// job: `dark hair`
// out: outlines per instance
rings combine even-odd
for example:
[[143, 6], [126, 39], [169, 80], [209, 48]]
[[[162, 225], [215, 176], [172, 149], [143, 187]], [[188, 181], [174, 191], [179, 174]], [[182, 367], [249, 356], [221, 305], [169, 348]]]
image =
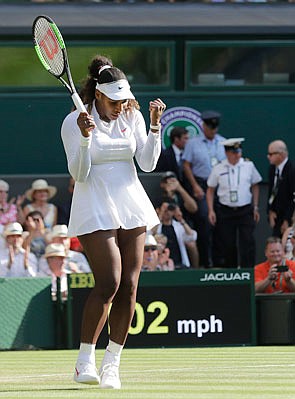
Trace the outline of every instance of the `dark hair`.
[[172, 145], [177, 137], [179, 139], [184, 135], [189, 133], [187, 129], [184, 127], [180, 126], [176, 126], [171, 130], [170, 137], [170, 141]]
[[[83, 103], [91, 105], [95, 97], [96, 84], [99, 83], [100, 84], [112, 82], [122, 79], [128, 80], [126, 76], [118, 67], [114, 67], [111, 59], [101, 55], [96, 55], [92, 60], [88, 68], [88, 75], [83, 83], [79, 94], [80, 94]], [[133, 100], [128, 100], [132, 105], [139, 109], [137, 101]], [[112, 68], [105, 68], [100, 74], [99, 72], [102, 67], [108, 65]]]
[[176, 208], [177, 207], [175, 203], [169, 203], [168, 207], [166, 208], [170, 211], [174, 211]]
[[29, 216], [30, 217], [34, 218], [36, 216], [40, 217], [43, 220], [44, 219], [42, 213], [40, 211], [36, 210], [30, 212], [26, 215], [25, 219], [28, 220]]

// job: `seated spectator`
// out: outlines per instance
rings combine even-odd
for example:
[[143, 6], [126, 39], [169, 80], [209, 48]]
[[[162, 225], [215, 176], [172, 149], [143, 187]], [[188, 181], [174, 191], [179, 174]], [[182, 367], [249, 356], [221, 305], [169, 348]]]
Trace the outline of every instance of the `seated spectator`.
[[148, 233], [146, 235], [145, 242], [143, 258], [142, 271], [156, 271], [161, 270], [161, 266], [159, 263], [159, 257], [157, 243], [153, 235]]
[[295, 260], [295, 212], [292, 217], [292, 226], [288, 227], [284, 232], [282, 238], [282, 243], [284, 250], [286, 259]]
[[[13, 198], [8, 202], [9, 188], [9, 184], [4, 180], [0, 180], [0, 236], [2, 233], [5, 225], [9, 223], [18, 222], [22, 223], [22, 212], [21, 205], [24, 200], [24, 196], [18, 196], [17, 199]], [[5, 248], [5, 239], [1, 235], [0, 240], [0, 250]]]
[[[190, 262], [191, 267], [194, 268], [199, 268], [199, 254], [197, 246], [197, 242], [194, 238], [190, 240], [186, 240], [185, 244], [188, 254]], [[173, 216], [175, 220], [179, 222], [183, 226], [184, 226], [185, 230], [188, 235], [192, 235], [192, 231], [194, 231], [183, 217], [183, 213], [178, 205], [175, 205], [174, 215]]]
[[255, 266], [254, 270], [255, 276], [255, 293], [286, 293], [295, 292], [295, 282], [293, 278], [295, 271], [295, 262], [290, 260], [285, 260], [282, 242], [280, 238], [276, 237], [271, 237], [267, 239], [265, 250], [266, 261]]
[[17, 199], [13, 198], [12, 197], [8, 203], [9, 188], [9, 184], [5, 181], [0, 179], [0, 224], [3, 225], [14, 222], [19, 221], [18, 218], [18, 213], [21, 209], [21, 204], [22, 204], [24, 200], [24, 196], [18, 196]]
[[190, 268], [190, 263], [185, 243], [197, 239], [197, 233], [188, 226], [183, 225], [179, 222], [174, 219], [175, 205], [163, 202], [159, 208], [157, 208], [158, 215], [161, 222], [159, 225], [152, 229], [153, 234], [163, 234], [168, 238], [167, 246], [170, 251], [170, 255], [174, 262], [175, 268]]
[[[70, 248], [70, 239], [68, 236], [68, 229], [66, 225], [55, 225], [52, 230], [47, 237], [48, 242], [56, 244], [61, 244], [64, 246], [67, 259], [69, 268], [66, 270], [70, 273], [73, 269], [73, 265], [75, 265], [74, 269], [80, 272], [86, 273], [90, 273], [91, 271], [90, 267], [86, 258], [81, 252], [73, 251]], [[39, 268], [40, 272], [47, 274], [48, 272], [48, 266], [45, 258], [43, 256], [39, 262]]]
[[174, 203], [180, 207], [183, 212], [187, 212], [192, 215], [197, 211], [197, 204], [193, 197], [191, 197], [189, 193], [183, 188], [176, 176], [174, 172], [168, 171], [162, 175], [160, 186], [162, 191], [161, 196], [159, 199], [159, 203], [166, 202], [170, 203]]
[[71, 205], [72, 201], [72, 197], [74, 189], [75, 181], [72, 177], [69, 178], [68, 191], [70, 195], [69, 199], [58, 207], [58, 215], [57, 224], [63, 224], [68, 225], [70, 216]]
[[57, 191], [56, 187], [48, 185], [47, 181], [43, 179], [38, 179], [33, 182], [31, 188], [24, 193], [26, 197], [31, 203], [26, 205], [23, 210], [25, 218], [29, 212], [36, 210], [40, 211], [43, 217], [45, 228], [50, 229], [57, 223], [57, 207], [48, 201], [55, 195]]
[[170, 251], [167, 247], [168, 238], [163, 234], [156, 234], [154, 237], [157, 243], [158, 253], [158, 263], [161, 267], [161, 270], [172, 271], [175, 269], [174, 263], [172, 259], [170, 257]]
[[69, 263], [66, 257], [66, 252], [64, 247], [62, 244], [52, 243], [46, 247], [44, 258], [45, 257], [48, 267], [48, 271], [47, 275], [52, 276], [52, 286], [51, 290], [52, 294], [52, 299], [55, 300], [57, 299], [57, 278], [60, 278], [60, 286], [61, 296], [63, 300], [67, 299], [68, 290], [67, 281], [67, 274], [72, 273], [78, 273], [79, 271], [74, 264], [70, 271]]
[[39, 260], [43, 254], [44, 256], [46, 246], [48, 243], [46, 239], [46, 230], [44, 225], [43, 216], [40, 211], [33, 211], [28, 213], [25, 220], [24, 227], [25, 225], [24, 239], [23, 248], [29, 248], [30, 252], [34, 254]]
[[3, 234], [6, 240], [6, 248], [0, 252], [0, 277], [35, 277], [37, 272], [37, 260], [36, 256], [23, 248], [23, 229], [20, 223], [14, 222], [6, 225], [4, 229]]

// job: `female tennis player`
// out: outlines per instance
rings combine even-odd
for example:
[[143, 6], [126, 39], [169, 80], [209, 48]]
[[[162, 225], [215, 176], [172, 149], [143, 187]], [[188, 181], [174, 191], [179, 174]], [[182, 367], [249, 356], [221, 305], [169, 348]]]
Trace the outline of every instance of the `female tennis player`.
[[[76, 181], [73, 196], [69, 226], [69, 236], [78, 236], [85, 251], [95, 278], [95, 285], [86, 302], [83, 313], [80, 348], [74, 376], [76, 382], [91, 384], [100, 383], [101, 388], [121, 389], [119, 373], [120, 357], [134, 313], [138, 281], [142, 262], [146, 230], [160, 223], [156, 213], [138, 178], [133, 157], [143, 171], [150, 172], [155, 168], [161, 149], [160, 120], [166, 105], [159, 99], [149, 102], [150, 128], [147, 135], [144, 119], [124, 73], [112, 65], [111, 59], [101, 56], [96, 56], [89, 66], [89, 75], [80, 93], [82, 100], [87, 106], [88, 113], [71, 112], [65, 119], [62, 126], [62, 138], [67, 158], [70, 173]], [[96, 343], [108, 317], [109, 310], [110, 338], [98, 373], [95, 364], [95, 351]]]

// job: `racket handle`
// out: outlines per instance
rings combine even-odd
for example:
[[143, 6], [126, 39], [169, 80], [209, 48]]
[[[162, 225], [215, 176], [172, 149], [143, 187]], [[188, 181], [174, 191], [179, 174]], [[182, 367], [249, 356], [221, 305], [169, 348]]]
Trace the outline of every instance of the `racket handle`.
[[87, 112], [86, 108], [81, 99], [79, 95], [75, 91], [75, 93], [71, 95], [73, 101], [78, 111], [83, 112]]

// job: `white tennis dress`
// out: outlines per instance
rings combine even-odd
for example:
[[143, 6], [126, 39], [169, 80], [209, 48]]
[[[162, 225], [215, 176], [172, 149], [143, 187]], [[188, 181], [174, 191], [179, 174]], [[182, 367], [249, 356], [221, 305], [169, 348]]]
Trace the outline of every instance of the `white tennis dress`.
[[93, 130], [90, 138], [83, 137], [77, 124], [78, 111], [71, 112], [65, 119], [62, 125], [62, 138], [67, 158], [69, 172], [76, 181], [74, 189], [68, 232], [70, 236], [77, 236], [98, 230], [119, 229], [117, 228], [130, 229], [141, 226], [145, 226], [149, 229], [160, 223], [152, 204], [139, 180], [133, 159], [134, 155], [140, 168], [147, 173], [155, 169], [161, 150], [161, 141], [160, 134], [155, 134], [150, 131], [147, 136], [144, 118], [140, 111], [136, 110], [127, 114], [123, 113], [115, 120], [108, 123], [101, 120], [93, 104], [92, 113], [97, 128]]

